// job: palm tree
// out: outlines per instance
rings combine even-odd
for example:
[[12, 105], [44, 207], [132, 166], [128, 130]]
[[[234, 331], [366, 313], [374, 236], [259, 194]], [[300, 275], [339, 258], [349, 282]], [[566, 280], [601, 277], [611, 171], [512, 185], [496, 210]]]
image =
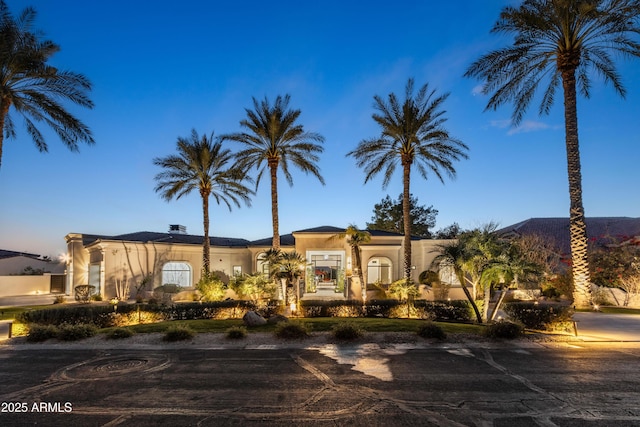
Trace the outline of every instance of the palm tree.
[[366, 299], [366, 285], [364, 278], [362, 267], [361, 250], [361, 245], [370, 242], [371, 238], [371, 234], [365, 230], [361, 230], [355, 225], [351, 224], [346, 228], [344, 232], [333, 236], [333, 238], [342, 239], [346, 238], [351, 250], [353, 265], [353, 273], [355, 273], [359, 280], [362, 288], [362, 293], [363, 299]]
[[60, 102], [67, 101], [92, 109], [93, 103], [88, 96], [92, 85], [85, 76], [67, 71], [59, 70], [46, 62], [61, 48], [50, 40], [40, 40], [40, 33], [32, 29], [37, 12], [31, 8], [24, 9], [17, 19], [13, 17], [4, 1], [0, 0], [0, 166], [4, 138], [16, 138], [16, 130], [10, 113], [11, 109], [23, 116], [26, 129], [39, 151], [46, 152], [48, 147], [43, 136], [34, 123], [43, 122], [49, 125], [67, 147], [73, 151], [78, 151], [78, 142], [95, 143], [89, 128], [65, 109]]
[[522, 253], [520, 248], [514, 241], [499, 240], [500, 253], [492, 260], [483, 272], [481, 282], [489, 292], [485, 294], [485, 320], [491, 321], [494, 320], [496, 314], [506, 295], [506, 289], [501, 292], [499, 300], [496, 303], [490, 316], [488, 314], [489, 299], [491, 287], [500, 283], [504, 283], [507, 288], [513, 282], [517, 287], [520, 283], [527, 282], [532, 282], [538, 284], [543, 274], [544, 267], [530, 260], [527, 254]]
[[500, 260], [505, 250], [505, 246], [495, 233], [497, 227], [496, 223], [491, 222], [479, 228], [464, 233], [459, 237], [459, 241], [466, 247], [466, 258], [463, 264], [463, 268], [471, 279], [474, 289], [481, 291], [484, 302], [482, 315], [485, 322], [488, 317], [488, 311], [491, 293], [491, 287], [500, 269], [501, 264]]
[[209, 274], [210, 268], [209, 209], [209, 197], [212, 195], [217, 204], [224, 203], [231, 211], [231, 203], [240, 208], [240, 200], [250, 205], [249, 194], [253, 194], [252, 190], [246, 187], [243, 182], [247, 178], [234, 166], [234, 157], [229, 149], [223, 149], [222, 142], [219, 138], [214, 142], [213, 132], [209, 138], [204, 134], [201, 138], [193, 129], [190, 138], [179, 137], [177, 141], [177, 154], [153, 159], [154, 164], [164, 169], [156, 175], [155, 179], [158, 183], [155, 189], [165, 200], [169, 201], [174, 198], [178, 199], [194, 190], [198, 191], [202, 199], [204, 237], [203, 242], [203, 275]]
[[279, 249], [270, 248], [262, 254], [261, 259], [262, 261], [267, 263], [269, 267], [269, 271], [268, 273], [269, 279], [273, 280], [278, 272], [278, 270], [273, 266], [277, 266], [282, 256], [282, 251]]
[[302, 111], [289, 109], [290, 95], [278, 96], [272, 106], [267, 98], [260, 102], [253, 97], [254, 110], [246, 109], [247, 119], [242, 119], [239, 125], [247, 131], [233, 134], [223, 137], [243, 144], [245, 148], [237, 153], [238, 164], [247, 171], [253, 168], [257, 169], [256, 190], [264, 172], [268, 169], [271, 181], [272, 215], [273, 236], [272, 247], [276, 249], [280, 248], [278, 209], [278, 194], [277, 183], [279, 167], [287, 181], [292, 187], [293, 181], [289, 168], [291, 164], [306, 173], [310, 173], [318, 178], [324, 186], [324, 180], [316, 163], [319, 159], [318, 154], [323, 152], [323, 147], [316, 143], [324, 143], [324, 138], [319, 134], [305, 131], [301, 124], [295, 123]]
[[306, 264], [305, 258], [300, 254], [295, 251], [289, 252], [283, 252], [278, 250], [277, 256], [268, 255], [274, 261], [273, 266], [274, 271], [273, 276], [280, 279], [285, 279], [286, 283], [285, 300], [286, 304], [296, 303], [297, 305], [300, 292], [299, 286], [294, 290], [294, 282], [301, 276]]
[[640, 2], [636, 0], [525, 0], [519, 8], [505, 7], [493, 28], [492, 33], [514, 34], [515, 39], [513, 45], [490, 52], [473, 63], [465, 73], [466, 77], [476, 77], [484, 81], [483, 93], [491, 95], [486, 109], [496, 109], [503, 104], [514, 103], [512, 119], [514, 127], [520, 123], [538, 88], [544, 82], [548, 82], [541, 99], [539, 114], [547, 114], [552, 106], [558, 86], [562, 84], [564, 100], [565, 134], [569, 180], [571, 253], [574, 284], [574, 304], [578, 307], [588, 307], [591, 303], [590, 279], [587, 252], [587, 236], [582, 196], [577, 114], [577, 90], [587, 99], [590, 93], [590, 73], [594, 71], [612, 85], [618, 94], [624, 97], [625, 91], [612, 58], [612, 54], [640, 57], [640, 44], [631, 38], [639, 33]]
[[436, 96], [434, 91], [429, 91], [428, 83], [421, 87], [414, 97], [414, 79], [409, 79], [406, 85], [404, 101], [400, 102], [394, 93], [389, 94], [387, 102], [377, 94], [374, 98], [374, 107], [378, 112], [373, 114], [373, 119], [381, 128], [380, 136], [360, 141], [356, 149], [346, 155], [355, 157], [358, 167], [365, 168], [365, 183], [384, 170], [383, 188], [386, 188], [399, 162], [402, 168], [403, 178], [404, 264], [404, 278], [411, 282], [411, 230], [410, 207], [410, 177], [414, 166], [425, 180], [430, 172], [444, 183], [443, 173], [452, 178], [456, 176], [453, 161], [468, 157], [465, 152], [468, 148], [464, 143], [450, 136], [447, 130], [443, 127], [445, 111], [440, 109], [449, 94]]
[[465, 271], [465, 267], [471, 255], [468, 250], [468, 246], [465, 241], [459, 240], [438, 246], [439, 253], [432, 262], [432, 268], [439, 270], [445, 266], [450, 266], [453, 270], [461, 286], [463, 291], [474, 311], [478, 323], [482, 323], [482, 316], [475, 302], [475, 299], [467, 288], [467, 280]]

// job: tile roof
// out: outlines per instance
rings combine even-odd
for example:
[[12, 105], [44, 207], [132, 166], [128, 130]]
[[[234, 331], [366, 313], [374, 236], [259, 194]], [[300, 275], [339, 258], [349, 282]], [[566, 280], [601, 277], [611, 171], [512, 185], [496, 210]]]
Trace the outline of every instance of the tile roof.
[[[519, 223], [497, 230], [497, 233], [507, 235], [527, 235], [534, 234], [546, 236], [554, 240], [561, 254], [570, 254], [569, 218], [531, 218]], [[587, 237], [592, 241], [596, 241], [610, 237], [625, 240], [635, 236], [640, 236], [640, 218], [622, 217], [593, 217], [585, 219], [587, 228]]]
[[[312, 228], [301, 230], [296, 231], [293, 233], [333, 233], [337, 234], [342, 233], [346, 230], [346, 227], [324, 226]], [[361, 231], [367, 231], [373, 236], [403, 236], [403, 234], [392, 232], [380, 230], [375, 230], [367, 229]], [[421, 239], [418, 237], [412, 236], [412, 239]]]
[[41, 256], [37, 254], [33, 254], [29, 253], [6, 250], [0, 249], [0, 259], [12, 258], [15, 257], [22, 256], [35, 259], [39, 259]]
[[294, 233], [340, 233], [345, 231], [345, 228], [338, 227], [332, 226], [321, 226], [317, 227], [294, 231]]
[[[261, 239], [252, 241], [248, 244], [251, 246], [259, 246], [272, 247], [273, 238], [271, 237]], [[295, 240], [292, 234], [280, 235], [280, 242], [281, 246], [295, 246]]]
[[[143, 242], [171, 243], [182, 244], [196, 244], [201, 245], [203, 236], [175, 233], [166, 233], [142, 231], [112, 236], [88, 234], [83, 234], [83, 244], [86, 246], [98, 240], [115, 240], [120, 241]], [[271, 246], [272, 242], [272, 237], [265, 238], [252, 241], [239, 238], [215, 237], [210, 237], [211, 246], [227, 247]], [[322, 226], [296, 231], [293, 233], [329, 233], [336, 234], [344, 232], [345, 228], [330, 226]], [[292, 233], [280, 236], [282, 246], [295, 246], [295, 239]], [[366, 230], [373, 236], [402, 236], [402, 234], [378, 230]], [[421, 239], [412, 236], [412, 240]]]
[[[164, 233], [143, 231], [113, 236], [91, 236], [91, 242], [98, 240], [115, 240], [122, 241], [145, 242], [170, 243], [183, 244], [202, 244], [203, 240], [203, 236], [174, 233]], [[209, 236], [211, 246], [226, 247], [247, 247], [250, 242], [245, 239]]]

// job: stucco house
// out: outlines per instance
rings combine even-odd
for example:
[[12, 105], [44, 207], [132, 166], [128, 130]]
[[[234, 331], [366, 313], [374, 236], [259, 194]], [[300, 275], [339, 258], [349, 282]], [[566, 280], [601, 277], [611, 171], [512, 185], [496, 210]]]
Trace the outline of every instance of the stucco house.
[[[171, 225], [168, 232], [137, 232], [113, 236], [73, 233], [67, 234], [67, 293], [72, 294], [77, 285], [94, 285], [95, 292], [107, 299], [126, 294], [130, 297], [135, 296], [135, 286], [139, 285], [144, 277], [149, 277], [148, 289], [166, 284], [175, 284], [185, 288], [193, 288], [200, 279], [202, 264], [202, 236], [188, 234], [183, 226]], [[345, 228], [329, 226], [321, 226], [297, 231], [281, 236], [281, 250], [288, 252], [294, 250], [306, 258], [307, 266], [300, 281], [306, 298], [314, 298], [313, 293], [318, 291], [316, 286], [306, 286], [313, 282], [334, 285], [338, 291], [331, 295], [337, 299], [362, 299], [362, 289], [349, 286], [348, 277], [352, 268], [351, 251], [345, 239], [336, 239], [336, 235], [344, 232]], [[236, 238], [211, 237], [210, 269], [225, 277], [247, 273], [264, 272], [268, 267], [263, 259], [265, 251], [271, 248], [271, 237], [254, 241]], [[401, 234], [371, 230], [371, 241], [361, 246], [364, 275], [366, 283], [389, 284], [402, 277], [403, 238]], [[420, 273], [431, 268], [431, 262], [437, 254], [437, 246], [448, 241], [428, 239], [412, 239], [412, 277], [416, 282]], [[446, 272], [441, 275], [443, 280], [451, 284], [451, 298], [462, 299], [464, 295], [454, 275]], [[430, 298], [430, 289], [423, 287], [424, 297]]]

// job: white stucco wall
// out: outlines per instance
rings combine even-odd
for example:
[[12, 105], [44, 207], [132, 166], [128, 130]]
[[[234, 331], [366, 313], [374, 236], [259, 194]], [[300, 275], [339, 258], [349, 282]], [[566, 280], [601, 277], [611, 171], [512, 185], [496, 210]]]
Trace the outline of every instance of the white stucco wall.
[[48, 274], [43, 275], [32, 275], [20, 276], [16, 275], [8, 276], [0, 276], [0, 297], [46, 294], [50, 293], [51, 276]]

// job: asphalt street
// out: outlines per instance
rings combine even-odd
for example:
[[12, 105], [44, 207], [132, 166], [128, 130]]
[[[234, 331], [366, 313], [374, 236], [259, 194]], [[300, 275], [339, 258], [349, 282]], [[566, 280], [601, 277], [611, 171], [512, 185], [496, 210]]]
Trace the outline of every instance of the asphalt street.
[[46, 346], [0, 346], [0, 426], [241, 426], [418, 426], [640, 426], [640, 372], [637, 368], [640, 357], [640, 345], [636, 343], [506, 343], [498, 344], [446, 344], [426, 343], [419, 345], [341, 345], [329, 344], [306, 348], [263, 346], [255, 349], [193, 348], [154, 350], [53, 350]]

